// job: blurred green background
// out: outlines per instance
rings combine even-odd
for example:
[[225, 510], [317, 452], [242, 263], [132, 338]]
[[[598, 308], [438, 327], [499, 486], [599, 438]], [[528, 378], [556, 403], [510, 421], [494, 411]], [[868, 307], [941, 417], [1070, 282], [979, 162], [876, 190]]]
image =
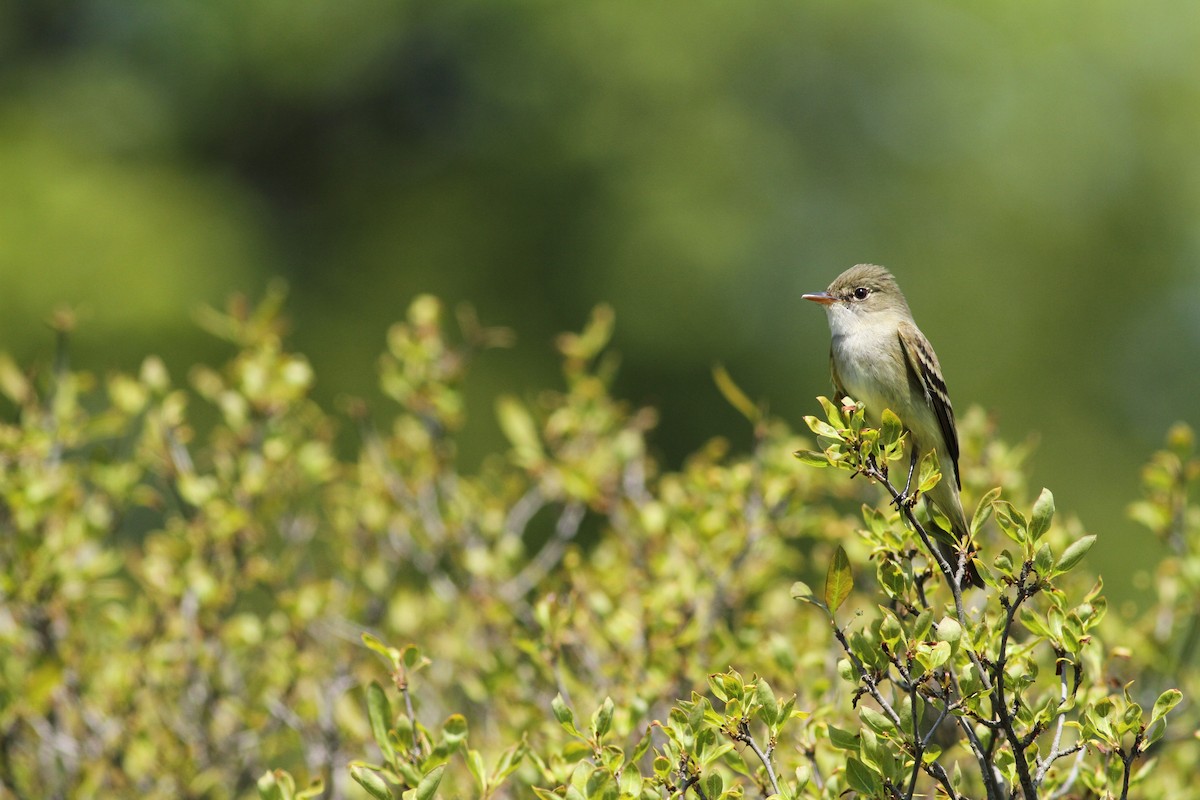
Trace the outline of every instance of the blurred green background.
[[419, 291], [474, 304], [484, 322], [515, 327], [519, 346], [485, 356], [473, 378], [467, 459], [501, 445], [490, 406], [496, 391], [532, 392], [555, 381], [554, 333], [580, 327], [594, 303], [613, 304], [623, 365], [617, 392], [663, 410], [656, 443], [667, 466], [715, 434], [749, 445], [749, 428], [714, 390], [709, 369], [722, 361], [748, 393], [796, 423], [829, 388], [825, 315], [799, 299], [856, 261], [891, 266], [942, 360], [957, 407], [986, 406], [1010, 440], [1038, 436], [1035, 476], [1102, 538], [1092, 559], [1118, 598], [1129, 591], [1131, 568], [1159, 554], [1124, 515], [1141, 463], [1175, 419], [1198, 423], [1200, 336], [1200, 4], [1183, 0], [1012, 3], [542, 2], [479, 0], [0, 0], [0, 345], [26, 363], [49, 359], [53, 340], [43, 320], [62, 303], [82, 314], [72, 357], [90, 369], [133, 368], [148, 351], [164, 355], [179, 381], [194, 360], [220, 358], [225, 348], [195, 327], [194, 309], [240, 290], [255, 296], [276, 275], [290, 282], [295, 347], [311, 356], [324, 405], [346, 394], [371, 395], [386, 328]]

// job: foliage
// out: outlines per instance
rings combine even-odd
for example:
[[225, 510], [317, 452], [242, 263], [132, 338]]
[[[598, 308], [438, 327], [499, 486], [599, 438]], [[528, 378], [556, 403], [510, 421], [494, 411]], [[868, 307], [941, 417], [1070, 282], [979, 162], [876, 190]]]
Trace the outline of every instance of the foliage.
[[[306, 359], [285, 349], [278, 290], [254, 308], [240, 300], [201, 321], [234, 350], [225, 365], [193, 367], [185, 389], [154, 356], [135, 374], [96, 376], [69, 368], [65, 319], [53, 368], [27, 371], [0, 357], [0, 390], [7, 404], [0, 437], [0, 796], [511, 798], [585, 800], [674, 796], [893, 797], [1125, 796], [1130, 784], [1145, 796], [1186, 787], [1194, 752], [1179, 732], [1195, 726], [1193, 679], [1197, 514], [1186, 494], [1199, 472], [1189, 433], [1180, 429], [1146, 471], [1147, 496], [1134, 511], [1174, 548], [1154, 583], [1157, 626], [1110, 613], [1083, 556], [1094, 539], [1024, 484], [1024, 448], [1003, 445], [982, 412], [963, 417], [964, 496], [974, 503], [978, 555], [963, 551], [958, 564], [932, 558], [922, 510], [884, 494], [903, 432], [891, 417], [877, 430], [863, 424], [861, 409], [824, 403], [824, 419], [808, 419], [815, 441], [763, 412], [719, 369], [717, 386], [752, 423], [748, 454], [714, 439], [673, 472], [658, 468], [646, 442], [656, 414], [613, 398], [612, 310], [598, 308], [582, 333], [560, 336], [564, 386], [532, 395], [499, 397], [495, 409], [510, 446], [470, 470], [459, 463], [458, 443], [470, 435], [461, 392], [472, 359], [511, 337], [460, 314], [461, 336], [451, 336], [441, 303], [421, 296], [389, 333], [379, 369], [381, 401], [349, 399], [333, 414], [309, 398], [315, 376]], [[987, 587], [960, 592], [951, 578], [974, 555]], [[941, 475], [929, 462], [916, 480], [927, 490]]]
[[[373, 394], [378, 338], [417, 289], [476, 302], [485, 318], [519, 324], [524, 347], [473, 372], [466, 399], [477, 422], [498, 392], [554, 381], [554, 363], [535, 348], [603, 297], [621, 310], [622, 394], [653, 399], [664, 416], [654, 441], [675, 463], [713, 433], [737, 436], [737, 422], [705, 380], [714, 357], [735, 365], [737, 377], [794, 422], [825, 383], [824, 322], [816, 309], [797, 312], [798, 292], [817, 290], [853, 261], [879, 259], [895, 269], [942, 361], [956, 399], [974, 397], [1003, 412], [1008, 426], [1043, 436], [1038, 464], [1059, 495], [1134, 537], [1118, 514], [1129, 497], [1128, 470], [1080, 470], [1077, 463], [1125, 463], [1177, 416], [1200, 424], [1189, 364], [1200, 361], [1193, 306], [1200, 177], [1191, 167], [1200, 130], [1200, 31], [1193, 0], [1108, 1], [1088, 15], [1071, 3], [916, 2], [717, 4], [576, 2], [561, 4], [467, 0], [204, 0], [0, 0], [0, 37], [6, 78], [0, 100], [0, 344], [24, 362], [45, 356], [43, 317], [61, 301], [81, 304], [88, 328], [71, 344], [74, 364], [134, 370], [146, 352], [162, 354], [182, 383], [187, 366], [220, 353], [191, 323], [188, 309], [285, 274], [293, 286], [294, 338], [320, 375], [312, 394], [331, 410], [339, 393]], [[488, 425], [458, 440], [473, 461], [498, 448], [499, 435]], [[1110, 541], [1103, 550], [1109, 570], [1137, 551]], [[1152, 386], [1155, 413], [1143, 409]]]

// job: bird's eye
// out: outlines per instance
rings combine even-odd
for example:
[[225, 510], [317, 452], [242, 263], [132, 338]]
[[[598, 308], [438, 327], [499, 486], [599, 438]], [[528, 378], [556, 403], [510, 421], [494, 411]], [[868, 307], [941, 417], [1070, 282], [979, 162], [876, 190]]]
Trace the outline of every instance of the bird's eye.
[[864, 300], [869, 295], [870, 291], [867, 287], [857, 287], [853, 293], [853, 297], [858, 300]]

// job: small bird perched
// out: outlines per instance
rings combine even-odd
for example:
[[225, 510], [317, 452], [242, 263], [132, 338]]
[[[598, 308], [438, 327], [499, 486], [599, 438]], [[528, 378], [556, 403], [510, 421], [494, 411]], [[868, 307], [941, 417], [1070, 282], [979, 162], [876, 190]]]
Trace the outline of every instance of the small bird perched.
[[[837, 401], [848, 396], [863, 403], [868, 420], [878, 426], [884, 409], [893, 410], [909, 433], [910, 463], [907, 491], [911, 483], [913, 467], [922, 453], [935, 449], [943, 472], [943, 478], [925, 497], [950, 520], [954, 540], [969, 547], [970, 535], [960, 499], [959, 448], [954, 415], [939, 362], [929, 342], [916, 325], [903, 294], [891, 273], [883, 267], [862, 263], [845, 271], [832, 282], [825, 292], [802, 295], [805, 299], [825, 305], [831, 332], [831, 369]], [[953, 570], [958, 566], [957, 549], [944, 539], [939, 548]], [[962, 583], [981, 585], [977, 570], [969, 560]], [[945, 471], [948, 465], [953, 466], [953, 481]]]

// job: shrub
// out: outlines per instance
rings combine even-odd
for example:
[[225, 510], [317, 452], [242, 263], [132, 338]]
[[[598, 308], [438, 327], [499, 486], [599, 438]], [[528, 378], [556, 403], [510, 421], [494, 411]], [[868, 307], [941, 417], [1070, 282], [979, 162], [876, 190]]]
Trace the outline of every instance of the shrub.
[[[309, 399], [314, 370], [284, 345], [278, 290], [253, 309], [241, 300], [201, 321], [234, 347], [226, 365], [192, 368], [185, 389], [154, 356], [134, 375], [95, 376], [69, 369], [65, 347], [50, 372], [27, 371], [0, 358], [0, 384], [10, 421], [0, 424], [0, 648], [0, 795], [16, 797], [433, 797], [648, 798], [805, 797], [1112, 797], [1187, 793], [1195, 742], [1171, 731], [1195, 729], [1195, 712], [1179, 699], [1193, 696], [1200, 513], [1187, 496], [1200, 471], [1190, 432], [1180, 426], [1145, 471], [1146, 496], [1131, 511], [1170, 547], [1152, 583], [1152, 625], [1108, 611], [1101, 584], [1081, 559], [1094, 540], [1025, 482], [1025, 448], [1004, 445], [983, 413], [972, 409], [962, 420], [964, 497], [973, 508], [984, 589], [952, 590], [957, 565], [932, 559], [923, 512], [894, 499], [885, 468], [898, 456], [899, 425], [865, 426], [860, 409], [826, 403], [801, 436], [754, 405], [721, 370], [716, 383], [748, 420], [748, 453], [713, 439], [675, 471], [661, 470], [646, 445], [656, 414], [612, 397], [611, 311], [599, 307], [582, 333], [561, 336], [563, 387], [528, 397], [501, 396], [495, 410], [510, 447], [466, 471], [455, 455], [464, 427], [462, 385], [472, 358], [510, 337], [463, 314], [455, 337], [437, 300], [420, 296], [389, 333], [379, 369], [382, 400], [350, 401], [334, 414]], [[941, 477], [930, 462], [918, 477], [925, 489]]]

